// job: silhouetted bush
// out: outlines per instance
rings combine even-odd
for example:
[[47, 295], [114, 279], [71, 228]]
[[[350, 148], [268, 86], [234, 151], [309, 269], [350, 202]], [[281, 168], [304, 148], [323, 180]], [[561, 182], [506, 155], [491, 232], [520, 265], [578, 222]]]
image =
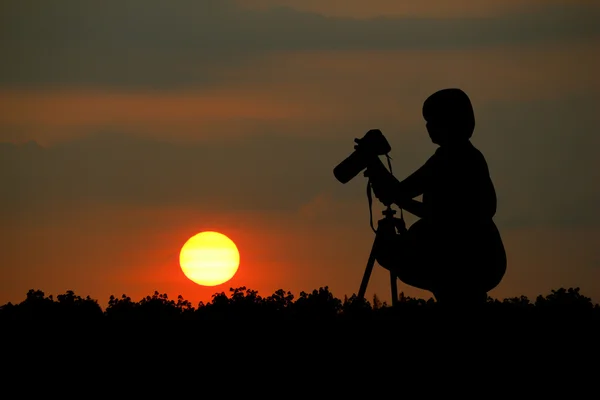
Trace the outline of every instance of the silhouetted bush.
[[[443, 314], [457, 316], [461, 311], [459, 306], [452, 310], [442, 309], [437, 301], [412, 298], [400, 293], [397, 305], [393, 307], [373, 296], [372, 302], [365, 299], [359, 300], [355, 294], [342, 300], [335, 297], [325, 286], [308, 293], [302, 291], [297, 300], [291, 292], [280, 289], [267, 297], [260, 296], [257, 291], [244, 287], [230, 288], [229, 295], [223, 292], [214, 294], [211, 301], [205, 304], [201, 301], [196, 307], [180, 295], [177, 300], [169, 299], [168, 295], [157, 292], [136, 302], [124, 294], [120, 297], [111, 296], [104, 312], [97, 301], [88, 297], [82, 298], [70, 290], [53, 298], [40, 290], [29, 290], [24, 300], [18, 304], [8, 303], [0, 307], [0, 320], [7, 321], [41, 320], [45, 321], [142, 320], [234, 321], [240, 322], [271, 321], [396, 321], [400, 319], [404, 321], [427, 318]], [[584, 323], [600, 321], [600, 305], [594, 304], [591, 299], [581, 294], [579, 288], [560, 288], [545, 296], [539, 295], [534, 302], [523, 296], [499, 300], [488, 297], [486, 304], [476, 310], [468, 308], [470, 317], [511, 320], [523, 323], [544, 321], [553, 322], [576, 320]]]
[[104, 314], [97, 300], [92, 299], [88, 296], [85, 298], [78, 296], [72, 291], [67, 291], [66, 293], [58, 295], [55, 301], [52, 295], [46, 297], [43, 291], [30, 289], [26, 295], [25, 300], [17, 305], [14, 305], [9, 302], [0, 308], [0, 319], [27, 320], [98, 320], [103, 318]]

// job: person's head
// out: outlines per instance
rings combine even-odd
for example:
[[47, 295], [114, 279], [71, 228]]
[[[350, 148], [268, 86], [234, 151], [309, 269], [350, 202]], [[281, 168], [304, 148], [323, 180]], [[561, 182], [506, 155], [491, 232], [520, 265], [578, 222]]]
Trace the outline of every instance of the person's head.
[[427, 123], [426, 126], [432, 142], [441, 146], [454, 144], [468, 141], [472, 136], [475, 126], [474, 112], [469, 98], [466, 93], [459, 89], [455, 88], [439, 90], [427, 98], [423, 106], [423, 116]]

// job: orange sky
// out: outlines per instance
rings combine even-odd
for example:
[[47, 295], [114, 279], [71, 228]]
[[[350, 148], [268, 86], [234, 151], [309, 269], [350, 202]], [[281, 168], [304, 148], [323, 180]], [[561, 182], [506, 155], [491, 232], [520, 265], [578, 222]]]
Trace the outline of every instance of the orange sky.
[[[363, 181], [359, 178], [344, 186], [334, 180], [331, 169], [352, 150], [352, 139], [375, 127], [382, 129], [393, 145], [394, 171], [400, 178], [419, 166], [435, 149], [425, 134], [420, 111], [423, 100], [435, 90], [455, 85], [466, 90], [473, 102], [478, 123], [473, 142], [485, 154], [500, 198], [497, 219], [509, 257], [509, 268], [503, 283], [490, 294], [499, 297], [542, 294], [559, 287], [580, 286], [584, 294], [600, 302], [600, 214], [597, 209], [600, 166], [595, 153], [600, 140], [590, 133], [600, 129], [600, 90], [598, 49], [600, 34], [586, 18], [593, 13], [592, 2], [537, 1], [467, 2], [449, 8], [447, 2], [383, 1], [364, 2], [323, 0], [316, 2], [254, 0], [244, 5], [257, 10], [277, 4], [340, 17], [329, 24], [295, 28], [297, 14], [255, 14], [261, 29], [239, 16], [236, 22], [257, 38], [244, 43], [227, 25], [238, 10], [230, 0], [205, 23], [202, 6], [188, 12], [160, 14], [153, 0], [123, 16], [116, 2], [98, 10], [82, 10], [71, 0], [60, 7], [72, 7], [86, 24], [38, 18], [14, 1], [1, 6], [12, 19], [0, 51], [8, 61], [0, 68], [0, 177], [3, 189], [1, 204], [0, 303], [21, 301], [30, 287], [56, 294], [71, 289], [105, 303], [111, 294], [140, 298], [156, 290], [198, 302], [230, 287], [247, 286], [266, 296], [281, 287], [296, 294], [328, 285], [339, 298], [357, 291], [372, 241]], [[178, 250], [189, 237], [202, 230], [217, 230], [233, 238], [241, 252], [239, 274], [222, 286], [204, 289], [187, 280], [177, 265]], [[400, 33], [407, 23], [415, 36], [382, 43], [375, 26], [344, 19], [398, 14], [453, 18], [457, 25], [440, 25], [453, 39], [435, 38], [436, 21], [414, 26], [399, 19]], [[389, 301], [388, 275], [376, 267], [368, 292]], [[480, 16], [499, 18], [497, 28], [467, 35], [460, 28]], [[203, 26], [215, 23], [213, 40], [204, 42]], [[429, 298], [430, 294], [400, 284], [404, 293]], [[47, 33], [38, 38], [35, 27], [45, 27]], [[117, 43], [108, 36], [113, 31], [122, 35]], [[537, 6], [534, 16], [521, 13]]]

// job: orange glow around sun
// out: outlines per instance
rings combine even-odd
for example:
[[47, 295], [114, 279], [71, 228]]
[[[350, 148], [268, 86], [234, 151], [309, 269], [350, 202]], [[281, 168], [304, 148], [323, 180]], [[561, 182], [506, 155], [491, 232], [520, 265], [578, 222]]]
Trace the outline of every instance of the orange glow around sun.
[[240, 258], [239, 252], [234, 242], [226, 236], [220, 233], [211, 231], [204, 231], [190, 238], [183, 246], [180, 252], [180, 265], [183, 272], [191, 281], [203, 286], [215, 286], [226, 282], [232, 278], [238, 270]]

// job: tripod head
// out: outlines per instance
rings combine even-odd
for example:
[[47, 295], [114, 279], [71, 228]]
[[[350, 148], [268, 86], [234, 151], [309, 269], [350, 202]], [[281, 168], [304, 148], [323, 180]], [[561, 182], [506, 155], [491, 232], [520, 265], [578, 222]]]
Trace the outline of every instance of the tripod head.
[[390, 207], [392, 206], [387, 206], [387, 208], [386, 209], [382, 211], [382, 213], [385, 217], [386, 218], [391, 219], [389, 218], [395, 219], [397, 219], [393, 216], [398, 212]]
[[376, 232], [377, 235], [381, 234], [385, 235], [388, 234], [401, 234], [407, 231], [405, 220], [403, 218], [402, 209], [400, 218], [395, 217], [395, 215], [398, 212], [390, 207], [392, 206], [387, 206], [387, 208], [381, 212], [385, 216], [378, 221], [378, 226]]

